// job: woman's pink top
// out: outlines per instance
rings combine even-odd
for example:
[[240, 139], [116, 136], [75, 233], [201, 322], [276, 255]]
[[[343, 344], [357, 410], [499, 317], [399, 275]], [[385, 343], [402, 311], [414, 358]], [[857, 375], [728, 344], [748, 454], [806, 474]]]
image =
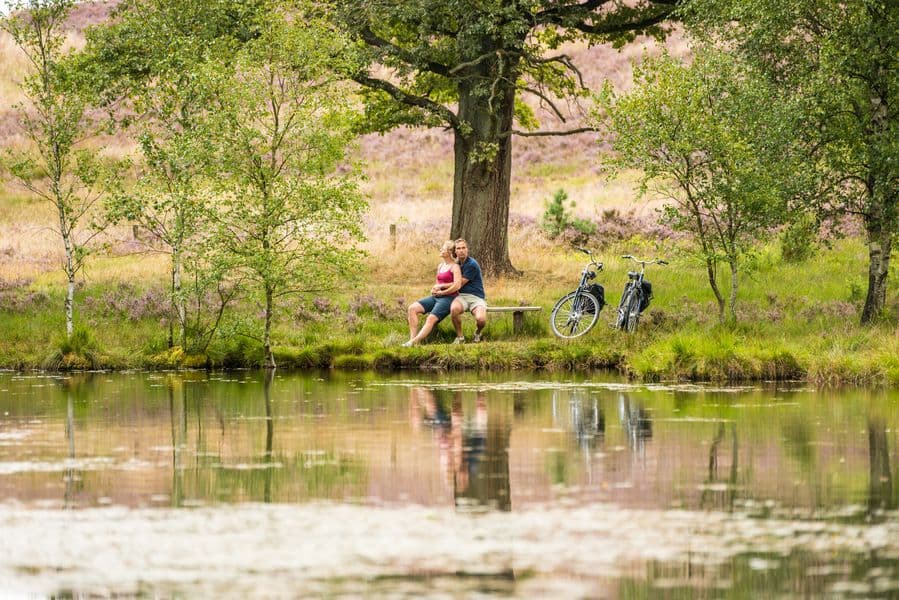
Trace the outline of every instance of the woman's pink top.
[[[452, 283], [454, 279], [452, 268], [442, 271], [438, 270], [436, 280], [438, 284], [445, 284]], [[444, 296], [445, 297], [454, 297], [458, 295], [458, 291]]]

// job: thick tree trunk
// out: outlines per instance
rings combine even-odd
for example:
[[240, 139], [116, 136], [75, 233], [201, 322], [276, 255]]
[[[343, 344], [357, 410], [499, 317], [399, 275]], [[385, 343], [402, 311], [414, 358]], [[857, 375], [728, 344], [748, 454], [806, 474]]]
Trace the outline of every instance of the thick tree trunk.
[[497, 85], [490, 97], [484, 97], [483, 92], [463, 83], [460, 87], [458, 118], [467, 126], [466, 131], [456, 131], [454, 143], [455, 159], [453, 204], [451, 238], [466, 238], [472, 256], [478, 261], [486, 275], [492, 276], [518, 273], [509, 260], [508, 243], [508, 230], [511, 172], [511, 130], [513, 118], [514, 88], [506, 84]]
[[862, 325], [873, 323], [881, 314], [884, 308], [886, 300], [886, 287], [891, 255], [892, 235], [892, 228], [883, 226], [880, 220], [870, 220], [866, 225], [868, 239], [869, 259], [869, 277], [867, 294], [861, 318]]

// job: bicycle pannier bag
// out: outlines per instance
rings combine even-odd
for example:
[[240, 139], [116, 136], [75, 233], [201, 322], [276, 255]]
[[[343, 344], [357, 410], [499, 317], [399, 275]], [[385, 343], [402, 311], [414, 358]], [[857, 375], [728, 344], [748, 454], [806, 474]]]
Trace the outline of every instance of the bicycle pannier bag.
[[[589, 286], [590, 287], [586, 290], [598, 300], [598, 310], [602, 310], [606, 303], [604, 296], [604, 290], [603, 286], [597, 283], [594, 283]], [[592, 307], [588, 307], [584, 312], [592, 313]]]
[[652, 288], [651, 283], [644, 279], [642, 283], [643, 296], [640, 308], [641, 313], [648, 307], [652, 298]]

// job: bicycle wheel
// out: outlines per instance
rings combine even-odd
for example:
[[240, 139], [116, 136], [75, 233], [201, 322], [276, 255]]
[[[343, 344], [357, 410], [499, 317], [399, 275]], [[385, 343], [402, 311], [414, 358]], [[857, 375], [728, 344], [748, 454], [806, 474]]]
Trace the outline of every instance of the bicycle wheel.
[[591, 293], [574, 291], [564, 296], [553, 307], [550, 317], [551, 328], [556, 336], [567, 339], [576, 338], [590, 331], [597, 322], [600, 309], [598, 300]]
[[640, 307], [642, 300], [640, 292], [635, 289], [634, 290], [629, 300], [629, 303], [626, 309], [627, 319], [626, 328], [629, 333], [634, 333], [637, 329], [640, 316]]
[[631, 298], [636, 294], [633, 287], [629, 282], [625, 288], [617, 309], [617, 316], [615, 326], [616, 329], [623, 330], [627, 330], [628, 321], [630, 310]]

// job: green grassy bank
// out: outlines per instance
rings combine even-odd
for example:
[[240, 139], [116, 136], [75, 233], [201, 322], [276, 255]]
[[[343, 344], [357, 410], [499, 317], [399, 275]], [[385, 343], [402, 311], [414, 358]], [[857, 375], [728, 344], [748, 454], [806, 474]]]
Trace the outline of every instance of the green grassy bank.
[[[606, 287], [609, 302], [596, 329], [577, 341], [558, 340], [549, 332], [548, 314], [556, 298], [574, 285], [583, 260], [573, 252], [548, 246], [515, 259], [525, 276], [486, 283], [490, 300], [496, 304], [539, 304], [545, 311], [526, 315], [524, 332], [513, 334], [510, 315], [492, 315], [483, 343], [454, 346], [448, 319], [428, 342], [414, 349], [399, 346], [407, 339], [404, 306], [425, 293], [433, 270], [433, 256], [412, 248], [397, 251], [407, 268], [398, 275], [374, 257], [368, 259], [366, 287], [315, 298], [297, 299], [284, 307], [275, 335], [277, 360], [281, 368], [394, 369], [529, 369], [568, 370], [615, 369], [636, 378], [649, 380], [732, 381], [802, 379], [825, 384], [856, 383], [899, 386], [899, 340], [894, 319], [899, 311], [894, 293], [888, 299], [888, 314], [876, 327], [859, 327], [858, 316], [864, 293], [865, 249], [859, 240], [845, 240], [801, 263], [782, 262], [776, 242], [756, 254], [741, 284], [737, 324], [720, 325], [702, 269], [671, 245], [634, 241], [602, 252], [608, 268], [598, 278]], [[259, 343], [245, 334], [259, 309], [248, 299], [224, 321], [220, 333], [203, 353], [169, 348], [165, 293], [160, 278], [142, 278], [133, 284], [134, 257], [103, 258], [77, 293], [79, 332], [72, 341], [63, 340], [62, 289], [58, 275], [46, 272], [30, 281], [7, 284], [0, 292], [0, 368], [17, 369], [241, 368], [259, 366], [262, 355]], [[648, 255], [663, 254], [673, 261], [670, 267], [652, 269], [647, 276], [654, 284], [655, 298], [634, 336], [609, 328], [628, 265], [617, 257], [624, 251]], [[473, 321], [466, 317], [465, 331], [470, 337]]]

